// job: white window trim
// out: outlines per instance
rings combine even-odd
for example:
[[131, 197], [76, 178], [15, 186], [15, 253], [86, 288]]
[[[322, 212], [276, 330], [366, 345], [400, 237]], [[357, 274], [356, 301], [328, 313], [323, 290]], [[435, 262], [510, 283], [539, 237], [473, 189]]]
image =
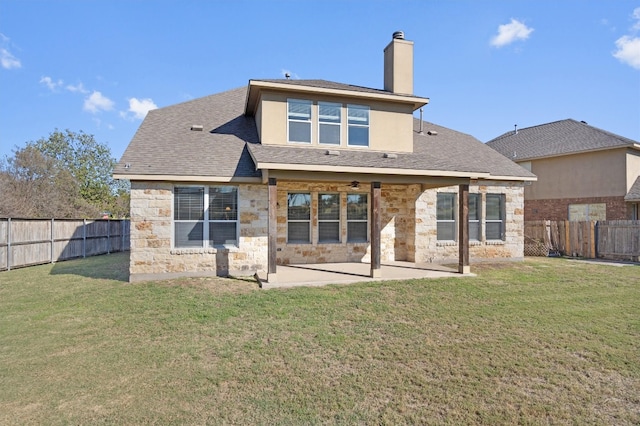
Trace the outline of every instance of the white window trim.
[[[209, 220], [209, 191], [210, 187], [234, 186], [232, 185], [174, 185], [172, 190], [171, 235], [171, 249], [184, 250], [188, 249], [229, 248], [240, 248], [240, 223], [239, 216], [240, 218], [239, 197], [239, 187], [236, 186], [236, 205], [237, 215], [235, 221], [227, 220]], [[203, 220], [183, 220], [175, 219], [175, 188], [198, 188], [203, 189]], [[175, 235], [175, 223], [198, 223], [203, 221], [202, 242], [201, 247], [177, 247]], [[209, 244], [209, 224], [212, 223], [222, 223], [235, 222], [236, 244], [227, 244], [214, 246]]]
[[[330, 146], [338, 147], [342, 145], [342, 126], [343, 108], [343, 104], [333, 102], [317, 101], [318, 114], [317, 139], [319, 145]], [[338, 131], [339, 139], [338, 143], [330, 143], [322, 142], [320, 135], [321, 127], [323, 125], [338, 126]], [[322, 104], [327, 105], [338, 107], [340, 111], [339, 114], [339, 119], [337, 123], [331, 122], [323, 122], [321, 116], [320, 111], [320, 107]]]
[[[329, 220], [325, 219], [320, 219], [319, 211], [317, 214], [318, 244], [338, 244], [342, 243], [341, 233], [342, 215], [342, 202], [341, 198], [340, 193], [332, 192], [320, 192], [317, 196], [318, 204], [318, 210], [320, 207], [320, 199], [322, 195], [338, 195], [339, 211], [339, 215], [337, 220], [333, 219]], [[338, 241], [320, 241], [320, 223], [338, 223]]]
[[[300, 191], [298, 192], [294, 191], [292, 192], [287, 192], [287, 211], [286, 216], [287, 228], [287, 232], [286, 236], [287, 240], [287, 244], [311, 244], [313, 241], [313, 236], [312, 219], [313, 215], [311, 210], [313, 209], [313, 196], [311, 192], [306, 192]], [[290, 194], [305, 194], [309, 195], [310, 206], [309, 219], [302, 220], [300, 219], [289, 219], [289, 213], [288, 198]], [[304, 223], [304, 222], [308, 223], [309, 229], [309, 240], [304, 242], [298, 241], [289, 241], [289, 223]]]
[[[370, 219], [370, 202], [371, 202], [369, 194], [364, 192], [347, 192], [345, 202], [346, 200], [345, 207], [348, 209], [348, 195], [367, 195], [367, 217], [365, 220], [359, 219], [348, 219], [348, 210], [345, 211], [345, 221], [347, 225], [347, 231], [346, 242], [352, 244], [362, 244], [370, 242], [370, 225], [369, 227]], [[367, 234], [366, 237], [366, 241], [350, 241], [349, 236], [348, 227], [349, 223], [366, 223]]]
[[[313, 115], [314, 105], [313, 101], [301, 99], [289, 98], [287, 100], [287, 108], [286, 112], [287, 124], [287, 143], [292, 144], [298, 144], [308, 146], [313, 144]], [[309, 123], [309, 142], [299, 141], [294, 141], [290, 140], [289, 128], [290, 128], [289, 122]], [[310, 108], [309, 120], [296, 119], [290, 118], [289, 105], [291, 101], [302, 103], [309, 104]]]
[[[458, 194], [454, 192], [443, 192], [445, 191], [436, 193], [436, 241], [441, 242], [456, 242], [458, 237], [457, 227], [456, 225], [458, 220], [458, 216], [457, 212], [458, 208]], [[438, 194], [453, 194], [453, 207], [452, 205], [453, 213], [453, 220], [447, 219], [441, 220], [437, 218], [437, 198]], [[439, 223], [453, 223], [454, 225], [453, 239], [443, 240], [438, 239], [437, 234], [437, 227]]]
[[[371, 109], [368, 105], [347, 104], [346, 110], [347, 142], [347, 146], [355, 148], [368, 149], [371, 144]], [[369, 129], [368, 137], [367, 141], [367, 145], [358, 145], [350, 143], [349, 134], [349, 128], [353, 126], [354, 127], [360, 127]], [[349, 108], [367, 109], [367, 125], [353, 124], [349, 123]]]

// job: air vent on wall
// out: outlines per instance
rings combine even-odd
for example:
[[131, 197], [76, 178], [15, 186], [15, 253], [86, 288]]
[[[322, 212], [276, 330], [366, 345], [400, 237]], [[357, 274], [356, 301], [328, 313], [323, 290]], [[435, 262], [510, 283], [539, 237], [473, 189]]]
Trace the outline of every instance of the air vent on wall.
[[191, 127], [191, 131], [203, 131], [204, 127], [203, 125], [192, 125]]
[[384, 153], [383, 156], [383, 158], [396, 159], [398, 158], [397, 154], [393, 153]]

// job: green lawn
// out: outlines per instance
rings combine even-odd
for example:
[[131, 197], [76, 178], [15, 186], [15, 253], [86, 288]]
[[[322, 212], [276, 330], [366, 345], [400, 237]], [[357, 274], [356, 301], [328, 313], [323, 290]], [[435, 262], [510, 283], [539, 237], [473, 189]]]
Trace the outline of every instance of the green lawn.
[[616, 267], [542, 258], [516, 263], [476, 266], [477, 277], [376, 283], [265, 291], [249, 280], [189, 279], [127, 284], [127, 254], [116, 254], [0, 273], [0, 424], [148, 424], [529, 424], [640, 424], [640, 266]]

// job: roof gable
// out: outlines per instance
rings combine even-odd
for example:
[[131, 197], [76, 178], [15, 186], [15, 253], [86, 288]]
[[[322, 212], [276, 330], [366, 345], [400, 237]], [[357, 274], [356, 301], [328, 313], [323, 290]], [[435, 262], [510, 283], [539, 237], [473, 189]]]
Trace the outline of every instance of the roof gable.
[[584, 152], [627, 147], [640, 149], [640, 144], [635, 141], [572, 119], [568, 119], [508, 132], [488, 142], [487, 145], [514, 161], [520, 161], [578, 153]]

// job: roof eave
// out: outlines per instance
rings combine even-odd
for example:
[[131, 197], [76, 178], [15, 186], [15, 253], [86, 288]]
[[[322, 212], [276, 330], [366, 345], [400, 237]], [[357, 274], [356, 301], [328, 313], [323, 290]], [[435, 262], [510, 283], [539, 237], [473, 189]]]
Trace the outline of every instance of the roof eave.
[[374, 100], [407, 104], [411, 104], [414, 111], [429, 103], [429, 98], [413, 96], [394, 94], [364, 92], [348, 90], [317, 87], [300, 85], [295, 85], [257, 80], [249, 80], [246, 103], [245, 104], [245, 115], [252, 115], [256, 112], [260, 92], [266, 89], [289, 92], [328, 95], [345, 96], [353, 97], [359, 99]]

